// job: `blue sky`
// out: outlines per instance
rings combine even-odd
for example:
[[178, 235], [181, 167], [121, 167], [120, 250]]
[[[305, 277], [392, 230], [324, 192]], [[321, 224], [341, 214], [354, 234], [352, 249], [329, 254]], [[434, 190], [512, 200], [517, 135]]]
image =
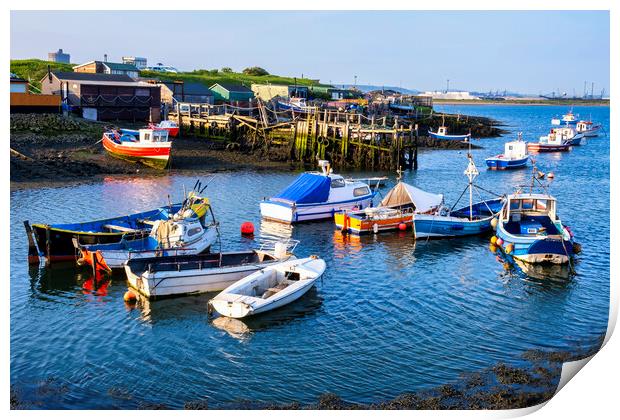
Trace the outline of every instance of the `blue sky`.
[[259, 65], [274, 74], [319, 78], [324, 82], [352, 84], [356, 74], [358, 84], [392, 85], [424, 90], [445, 89], [446, 79], [450, 79], [450, 87], [482, 91], [507, 89], [527, 93], [546, 93], [558, 89], [571, 95], [583, 93], [584, 81], [595, 83], [595, 94], [603, 88], [609, 93], [609, 13], [605, 11], [503, 11], [491, 12], [469, 11], [370, 11], [317, 12], [313, 11], [278, 12], [159, 11], [119, 12], [13, 11], [11, 15], [11, 58], [46, 58], [48, 52], [61, 48], [70, 53], [73, 63], [102, 58], [107, 53], [110, 61], [119, 61], [122, 55], [145, 56], [151, 64], [162, 62], [185, 70], [230, 67], [237, 71], [249, 66]]

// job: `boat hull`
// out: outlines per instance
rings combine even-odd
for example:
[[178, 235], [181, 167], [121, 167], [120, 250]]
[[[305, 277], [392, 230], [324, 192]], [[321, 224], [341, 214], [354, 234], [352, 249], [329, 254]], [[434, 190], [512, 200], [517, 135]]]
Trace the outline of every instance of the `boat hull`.
[[378, 219], [370, 219], [365, 217], [365, 214], [357, 212], [351, 213], [339, 212], [334, 214], [334, 222], [339, 230], [356, 235], [387, 231], [400, 230], [400, 225], [405, 224], [406, 230], [412, 229], [413, 225], [413, 214], [411, 213], [393, 217], [389, 217]]
[[344, 211], [359, 210], [371, 206], [373, 195], [371, 194], [352, 200], [336, 202], [301, 204], [295, 205], [294, 203], [271, 200], [267, 200], [260, 203], [260, 209], [262, 218], [289, 224], [308, 221], [330, 219], [339, 211]]
[[474, 219], [470, 220], [469, 206], [453, 211], [449, 215], [425, 214], [414, 214], [413, 218], [414, 234], [416, 239], [428, 238], [431, 239], [449, 238], [454, 237], [480, 235], [488, 232], [492, 229], [491, 221], [498, 213], [501, 209], [503, 205], [503, 199], [494, 199], [472, 204], [472, 212]]
[[102, 141], [105, 150], [113, 157], [132, 162], [137, 162], [156, 169], [164, 169], [168, 167], [171, 148], [169, 142], [164, 145], [150, 146], [144, 146], [137, 142], [135, 146], [127, 146], [127, 142], [123, 142], [123, 144], [119, 144], [113, 141], [104, 133]]
[[479, 235], [483, 234], [491, 230], [491, 222], [492, 216], [479, 220], [469, 221], [469, 219], [456, 217], [433, 215], [414, 215], [414, 235], [416, 239], [422, 239], [426, 238], [435, 239]]
[[527, 156], [521, 159], [508, 159], [497, 157], [487, 158], [485, 161], [487, 165], [488, 169], [495, 170], [501, 170], [522, 168], [526, 166], [529, 156]]
[[512, 245], [512, 249], [509, 255], [515, 259], [532, 264], [567, 264], [573, 254], [573, 244], [572, 240], [564, 240], [561, 235], [541, 236], [530, 236], [514, 235], [508, 232], [499, 223], [496, 232], [497, 237], [502, 239], [503, 243], [503, 248], [505, 251], [510, 243]]
[[541, 143], [528, 143], [527, 149], [531, 152], [551, 152], [566, 151], [570, 150], [571, 144], [569, 142], [559, 145], [553, 145]]
[[468, 140], [471, 136], [469, 134], [463, 135], [444, 135], [433, 132], [429, 130], [428, 132], [429, 136], [435, 139], [441, 140], [462, 141]]
[[190, 255], [200, 254], [208, 251], [210, 247], [217, 239], [218, 234], [216, 227], [210, 227], [205, 229], [204, 234], [198, 239], [190, 243], [185, 243], [182, 247], [165, 249], [148, 249], [140, 247], [144, 243], [142, 240], [128, 241], [123, 245], [122, 249], [106, 249], [106, 245], [81, 248], [80, 252], [83, 254], [94, 251], [100, 251], [101, 255], [109, 268], [114, 269], [122, 269], [126, 261], [131, 258], [144, 258], [156, 256], [160, 257]]
[[[131, 287], [149, 299], [153, 299], [221, 291], [243, 278], [265, 267], [282, 262], [284, 260], [274, 260], [258, 263], [207, 269], [199, 269], [183, 271], [166, 271], [150, 273], [146, 271], [142, 273], [134, 273], [129, 265], [124, 266], [128, 282]], [[289, 259], [296, 259], [292, 255]]]
[[[76, 261], [76, 252], [74, 241], [83, 245], [94, 245], [118, 243], [125, 236], [129, 235], [135, 238], [141, 238], [149, 235], [151, 226], [142, 222], [144, 220], [164, 220], [181, 208], [180, 204], [175, 204], [169, 209], [165, 208], [155, 209], [131, 215], [74, 224], [63, 224], [55, 225], [33, 224], [32, 228], [36, 245], [40, 254], [46, 257], [50, 262], [69, 261]], [[113, 233], [108, 227], [118, 227], [123, 229]]]
[[[324, 261], [315, 257], [311, 257], [278, 264], [245, 277], [226, 289], [209, 302], [210, 306], [223, 316], [234, 318], [241, 318], [262, 313], [282, 307], [300, 298], [314, 285], [316, 281], [323, 273], [326, 266]], [[291, 282], [287, 286], [268, 297], [256, 295], [256, 290], [260, 288], [267, 289], [267, 285], [275, 274], [276, 278], [281, 273], [298, 273], [300, 278]], [[303, 271], [295, 271], [299, 269]]]

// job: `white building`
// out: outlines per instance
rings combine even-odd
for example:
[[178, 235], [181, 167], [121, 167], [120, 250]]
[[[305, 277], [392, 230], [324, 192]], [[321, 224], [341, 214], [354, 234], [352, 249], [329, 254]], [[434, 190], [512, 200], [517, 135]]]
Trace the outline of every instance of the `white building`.
[[134, 65], [137, 69], [142, 70], [146, 68], [147, 66], [147, 59], [143, 57], [127, 56], [123, 56], [122, 58], [122, 62], [123, 64], [127, 64]]
[[452, 91], [448, 92], [436, 91], [426, 91], [418, 96], [423, 96], [432, 97], [433, 99], [446, 100], [480, 100], [480, 98], [476, 96], [471, 95], [470, 92], [462, 91]]

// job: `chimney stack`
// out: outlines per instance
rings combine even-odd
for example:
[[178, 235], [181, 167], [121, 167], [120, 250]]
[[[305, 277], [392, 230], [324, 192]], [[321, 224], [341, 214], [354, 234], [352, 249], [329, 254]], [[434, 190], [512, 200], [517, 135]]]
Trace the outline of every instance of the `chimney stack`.
[[50, 83], [52, 82], [51, 67], [48, 63], [47, 69], [48, 77]]

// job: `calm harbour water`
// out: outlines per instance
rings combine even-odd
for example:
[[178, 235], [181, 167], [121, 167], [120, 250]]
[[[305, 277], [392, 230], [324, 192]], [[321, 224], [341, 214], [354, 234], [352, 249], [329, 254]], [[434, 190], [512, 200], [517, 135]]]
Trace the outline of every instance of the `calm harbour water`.
[[[254, 242], [239, 235], [239, 225], [245, 220], [255, 222], [258, 237], [290, 237], [301, 240], [296, 255], [319, 254], [329, 266], [321, 282], [299, 301], [287, 307], [247, 321], [208, 320], [205, 303], [212, 295], [186, 297], [128, 306], [121, 299], [127, 287], [121, 276], [94, 292], [88, 274], [69, 267], [28, 269], [27, 240], [21, 221], [56, 223], [96, 219], [134, 212], [164, 204], [167, 193], [180, 200], [183, 185], [190, 189], [198, 177], [207, 178], [208, 172], [141, 179], [116, 177], [100, 182], [11, 191], [11, 382], [33, 408], [133, 408], [145, 403], [160, 403], [180, 409], [186, 401], [207, 400], [212, 408], [241, 400], [314, 403], [319, 395], [330, 391], [351, 402], [370, 402], [392, 398], [401, 393], [459, 381], [460, 374], [490, 367], [497, 362], [519, 363], [521, 354], [528, 349], [567, 350], [590, 345], [606, 330], [609, 306], [609, 139], [604, 134], [569, 152], [539, 155], [538, 167], [557, 174], [550, 191], [559, 201], [559, 214], [583, 246], [575, 267], [577, 274], [564, 281], [537, 280], [514, 270], [506, 270], [488, 248], [488, 237], [414, 243], [409, 233], [387, 233], [357, 238], [343, 237], [330, 221], [288, 227], [260, 221], [258, 201], [279, 191], [297, 176], [293, 173], [218, 173], [206, 190], [222, 228], [224, 250], [249, 249]], [[448, 204], [457, 199], [466, 184], [464, 151], [423, 151], [419, 157], [419, 171], [405, 174], [404, 180], [426, 190], [444, 193]], [[565, 106], [438, 106], [439, 111], [488, 116], [502, 121], [512, 133], [522, 130], [524, 139], [531, 141], [546, 133], [552, 116], [568, 111]], [[516, 136], [512, 134], [500, 138], [475, 141], [486, 148], [472, 151], [481, 173], [476, 184], [501, 194], [529, 181], [530, 168], [509, 172], [487, 172], [483, 159], [503, 151], [503, 143]], [[609, 107], [575, 107], [574, 112], [603, 123], [609, 133]]]

